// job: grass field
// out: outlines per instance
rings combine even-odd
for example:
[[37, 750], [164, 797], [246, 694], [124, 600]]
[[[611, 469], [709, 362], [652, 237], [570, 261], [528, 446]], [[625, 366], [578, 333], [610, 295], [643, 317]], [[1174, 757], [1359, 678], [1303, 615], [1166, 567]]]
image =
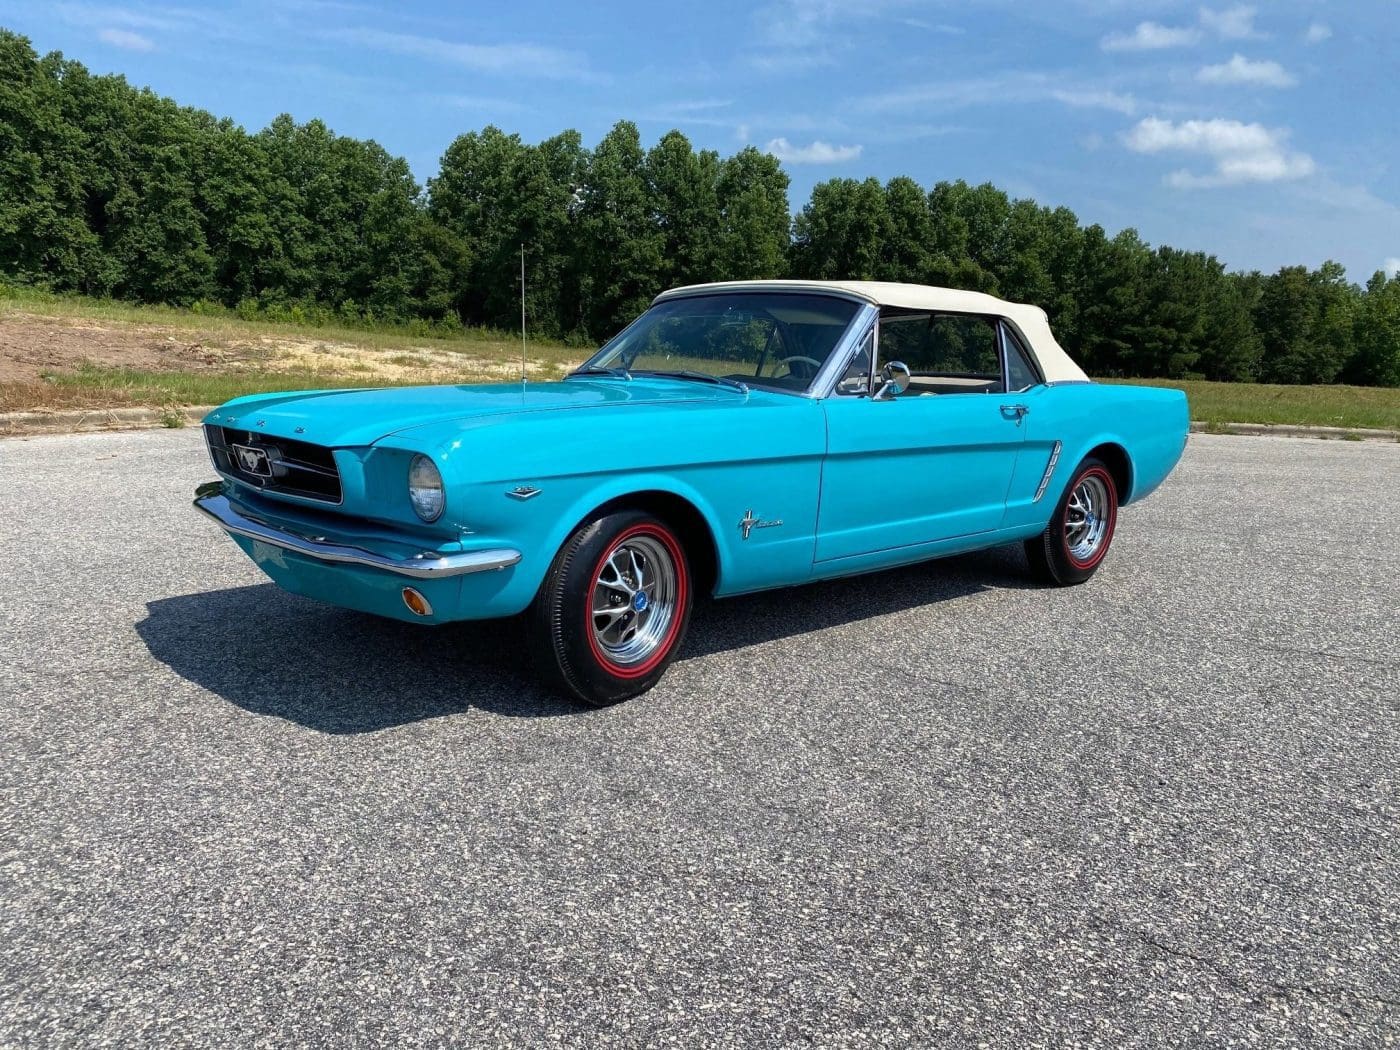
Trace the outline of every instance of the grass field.
[[[240, 394], [292, 389], [358, 387], [512, 380], [520, 376], [520, 342], [517, 334], [478, 329], [423, 330], [406, 327], [315, 326], [242, 318], [228, 312], [206, 313], [55, 296], [0, 287], [0, 411], [144, 406], [158, 408], [217, 404]], [[1293, 424], [1400, 431], [1400, 389], [1339, 386], [1286, 386], [1189, 381], [1115, 380], [1181, 388], [1189, 395], [1193, 420], [1222, 427], [1230, 423]], [[528, 345], [528, 374], [533, 381], [557, 378], [581, 361], [591, 350], [530, 338]]]
[[1248, 423], [1304, 425], [1400, 431], [1400, 389], [1333, 385], [1296, 386], [1198, 381], [1147, 380], [1108, 380], [1182, 389], [1187, 393], [1193, 420], [1209, 424]]

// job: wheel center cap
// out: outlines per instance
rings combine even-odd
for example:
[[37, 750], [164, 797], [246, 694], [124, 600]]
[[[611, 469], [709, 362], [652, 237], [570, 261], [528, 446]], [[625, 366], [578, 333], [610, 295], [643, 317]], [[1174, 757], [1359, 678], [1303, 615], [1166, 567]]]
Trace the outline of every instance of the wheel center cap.
[[634, 611], [640, 613], [647, 609], [649, 604], [647, 596], [644, 592], [639, 591], [633, 596], [632, 603]]

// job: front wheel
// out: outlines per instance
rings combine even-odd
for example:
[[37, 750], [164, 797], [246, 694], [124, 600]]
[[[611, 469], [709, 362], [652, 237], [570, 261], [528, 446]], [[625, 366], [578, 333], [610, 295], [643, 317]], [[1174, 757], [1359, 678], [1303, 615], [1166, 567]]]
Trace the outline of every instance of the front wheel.
[[657, 682], [678, 650], [687, 628], [693, 599], [689, 563], [678, 537], [662, 520], [638, 511], [620, 511], [581, 525], [566, 541], [553, 562], [530, 611], [530, 642], [535, 665], [546, 682], [557, 690], [594, 705], [609, 705], [646, 692]]
[[1033, 573], [1043, 581], [1059, 585], [1071, 585], [1084, 582], [1092, 576], [1107, 553], [1113, 537], [1118, 507], [1117, 487], [1111, 472], [1100, 460], [1089, 457], [1079, 465], [1044, 532], [1024, 544]]

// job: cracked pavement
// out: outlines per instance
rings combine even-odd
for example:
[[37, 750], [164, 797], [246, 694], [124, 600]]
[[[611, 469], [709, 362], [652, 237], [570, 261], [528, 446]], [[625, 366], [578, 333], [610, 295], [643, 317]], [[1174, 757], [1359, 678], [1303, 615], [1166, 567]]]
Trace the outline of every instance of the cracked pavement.
[[685, 654], [651, 695], [606, 711], [583, 710], [540, 692], [527, 672], [514, 623], [424, 629], [333, 610], [276, 590], [230, 542], [188, 509], [193, 487], [211, 475], [196, 430], [0, 440], [0, 1044], [7, 1046], [559, 1045], [1384, 1046], [1400, 1042], [1400, 656], [1400, 445], [1194, 435], [1180, 469], [1156, 496], [1123, 512], [1113, 550], [1093, 582], [1064, 591], [1030, 587], [1016, 548], [699, 607]]

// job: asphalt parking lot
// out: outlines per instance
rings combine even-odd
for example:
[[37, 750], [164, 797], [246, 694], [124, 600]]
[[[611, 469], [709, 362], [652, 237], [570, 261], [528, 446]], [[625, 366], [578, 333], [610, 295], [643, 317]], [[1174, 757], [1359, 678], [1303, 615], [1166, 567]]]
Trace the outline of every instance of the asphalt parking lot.
[[540, 693], [527, 673], [510, 623], [427, 630], [340, 612], [280, 592], [188, 502], [210, 471], [195, 430], [0, 440], [0, 1043], [13, 1046], [482, 1044], [575, 1045], [1387, 1045], [1400, 1039], [1400, 445], [1198, 436], [1165, 489], [1122, 515], [1113, 553], [1090, 585], [1062, 591], [1029, 587], [1017, 549], [701, 607], [686, 654], [651, 695], [609, 710], [585, 711]]

